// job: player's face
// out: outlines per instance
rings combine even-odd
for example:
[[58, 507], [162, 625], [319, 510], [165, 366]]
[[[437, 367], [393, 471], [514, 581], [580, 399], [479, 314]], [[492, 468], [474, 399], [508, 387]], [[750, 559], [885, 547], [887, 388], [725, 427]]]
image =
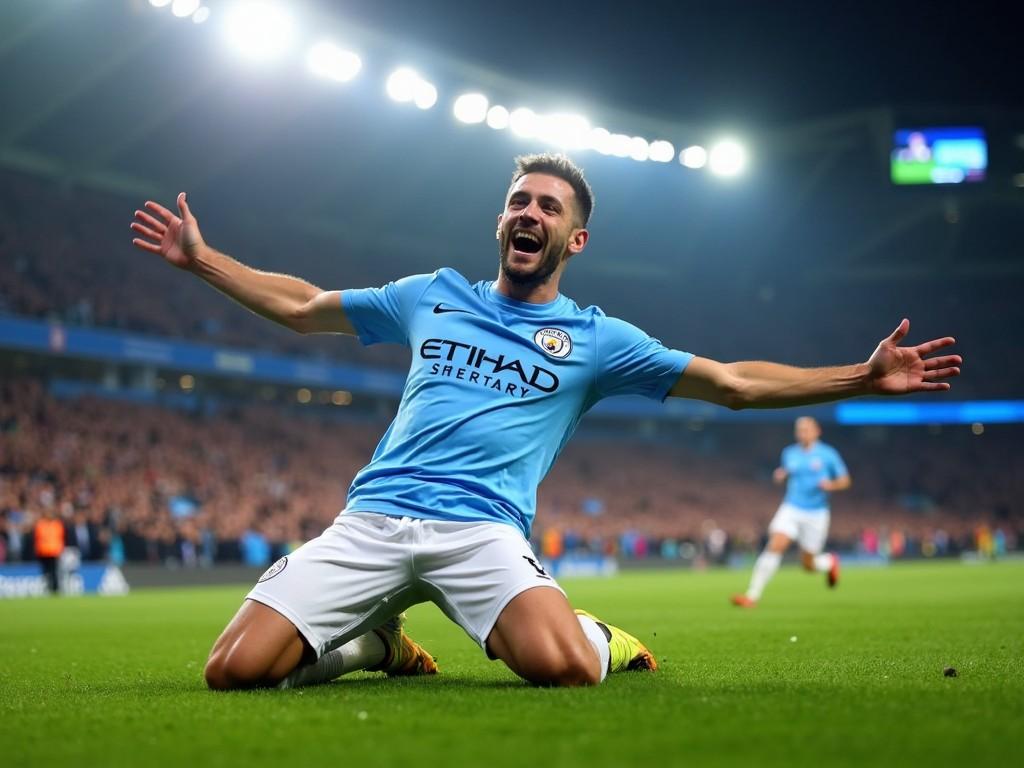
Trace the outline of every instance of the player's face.
[[816, 421], [812, 418], [804, 417], [797, 420], [795, 424], [795, 437], [798, 443], [805, 446], [811, 445], [820, 437], [821, 431]]
[[561, 178], [543, 174], [527, 174], [516, 182], [510, 190], [505, 209], [498, 219], [498, 236], [501, 271], [509, 281], [521, 285], [538, 285], [546, 282], [570, 256], [582, 250], [587, 240], [586, 230], [576, 226], [577, 216], [575, 194], [570, 184]]

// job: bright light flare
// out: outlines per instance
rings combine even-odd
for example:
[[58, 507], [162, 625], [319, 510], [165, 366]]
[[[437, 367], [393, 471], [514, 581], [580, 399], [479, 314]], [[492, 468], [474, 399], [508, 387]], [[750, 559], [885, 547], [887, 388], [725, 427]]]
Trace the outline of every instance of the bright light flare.
[[650, 144], [643, 138], [638, 136], [630, 139], [630, 144], [629, 157], [639, 162], [645, 161], [649, 159], [650, 151]]
[[502, 130], [508, 128], [510, 121], [510, 113], [506, 107], [499, 105], [493, 105], [487, 112], [486, 121], [488, 126], [495, 130]]
[[361, 69], [362, 65], [361, 59], [355, 53], [341, 48], [330, 42], [320, 42], [312, 47], [307, 56], [307, 65], [311, 72], [323, 78], [340, 82], [347, 82], [355, 78]]
[[613, 156], [624, 158], [630, 156], [632, 149], [632, 138], [624, 134], [612, 134], [609, 140], [610, 152]]
[[389, 77], [386, 83], [386, 90], [390, 98], [400, 103], [414, 102], [419, 109], [429, 109], [436, 103], [438, 95], [435, 86], [425, 80], [414, 69], [403, 67], [394, 71]]
[[743, 172], [748, 164], [747, 149], [733, 139], [726, 139], [717, 143], [711, 148], [708, 158], [708, 166], [712, 173], [725, 177], [733, 177]]
[[407, 68], [400, 68], [392, 73], [389, 77], [386, 83], [386, 90], [390, 98], [398, 102], [403, 103], [412, 101], [415, 96], [416, 86], [420, 79], [419, 75], [414, 70]]
[[209, 19], [211, 11], [208, 6], [202, 6], [196, 10], [192, 17], [192, 21], [196, 24], [203, 24]]
[[415, 86], [413, 101], [418, 108], [422, 110], [427, 110], [434, 106], [438, 99], [438, 93], [436, 88], [433, 84], [421, 79]]
[[579, 149], [587, 147], [591, 129], [589, 121], [580, 115], [563, 113], [557, 113], [538, 118], [537, 134], [540, 139], [546, 142], [565, 149]]
[[468, 93], [459, 96], [455, 101], [453, 107], [453, 114], [460, 122], [471, 124], [481, 123], [487, 118], [489, 105], [487, 97], [478, 93]]
[[670, 142], [663, 140], [658, 140], [651, 143], [649, 149], [649, 156], [651, 161], [663, 163], [671, 162], [675, 156], [675, 148]]
[[679, 162], [684, 166], [691, 169], [698, 169], [702, 168], [707, 164], [708, 156], [707, 150], [703, 146], [697, 145], [693, 145], [681, 150], [679, 157]]
[[512, 132], [519, 136], [526, 138], [530, 138], [536, 136], [540, 125], [540, 119], [534, 111], [528, 108], [517, 108], [510, 113], [509, 124]]
[[173, 15], [179, 18], [185, 18], [193, 15], [200, 8], [201, 0], [174, 0], [171, 9]]
[[612, 135], [608, 130], [602, 127], [595, 127], [590, 130], [588, 138], [588, 147], [604, 155], [611, 155], [613, 151], [612, 142]]
[[149, 4], [155, 8], [159, 8], [164, 7], [170, 4], [173, 0], [149, 0]]
[[253, 60], [269, 60], [279, 58], [288, 50], [295, 36], [295, 23], [293, 17], [284, 7], [267, 2], [243, 2], [231, 7], [225, 15], [225, 26], [228, 42], [235, 51], [244, 57]]

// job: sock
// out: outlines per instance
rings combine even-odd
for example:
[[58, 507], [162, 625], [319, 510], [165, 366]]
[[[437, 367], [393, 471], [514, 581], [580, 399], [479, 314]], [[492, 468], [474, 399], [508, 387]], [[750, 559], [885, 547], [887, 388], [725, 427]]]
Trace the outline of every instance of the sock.
[[346, 673], [366, 669], [381, 663], [385, 655], [384, 643], [377, 634], [371, 631], [323, 655], [314, 663], [297, 668], [276, 686], [282, 689], [326, 683]]
[[765, 550], [761, 554], [755, 563], [749, 587], [746, 594], [751, 600], [759, 600], [766, 585], [778, 569], [782, 558], [782, 554]]
[[594, 648], [598, 655], [600, 661], [601, 671], [601, 681], [604, 680], [608, 672], [610, 664], [610, 652], [609, 641], [606, 635], [594, 620], [586, 616], [576, 615], [579, 621], [584, 633]]
[[830, 553], [822, 553], [814, 556], [814, 570], [820, 572], [827, 572], [832, 568], [834, 561], [834, 556]]

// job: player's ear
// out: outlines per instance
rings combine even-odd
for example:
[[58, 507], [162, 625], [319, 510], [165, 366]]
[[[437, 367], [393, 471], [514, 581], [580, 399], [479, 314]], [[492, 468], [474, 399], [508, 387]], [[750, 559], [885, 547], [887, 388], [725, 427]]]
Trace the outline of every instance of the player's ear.
[[570, 256], [575, 255], [583, 251], [589, 239], [589, 233], [587, 229], [583, 228], [573, 230], [571, 234], [567, 245], [567, 249]]
[[502, 212], [497, 215], [496, 239], [500, 239], [501, 231], [501, 225], [503, 216]]

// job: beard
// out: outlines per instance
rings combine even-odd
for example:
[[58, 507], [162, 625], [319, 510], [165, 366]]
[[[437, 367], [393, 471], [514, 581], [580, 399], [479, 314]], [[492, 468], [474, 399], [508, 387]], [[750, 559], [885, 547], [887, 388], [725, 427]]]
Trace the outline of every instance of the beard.
[[525, 268], [512, 266], [509, 262], [508, 254], [511, 244], [509, 238], [502, 238], [499, 247], [500, 268], [503, 275], [509, 282], [518, 286], [527, 288], [542, 285], [548, 282], [562, 261], [560, 254], [564, 252], [566, 243], [559, 244], [548, 241], [545, 253], [535, 266]]

